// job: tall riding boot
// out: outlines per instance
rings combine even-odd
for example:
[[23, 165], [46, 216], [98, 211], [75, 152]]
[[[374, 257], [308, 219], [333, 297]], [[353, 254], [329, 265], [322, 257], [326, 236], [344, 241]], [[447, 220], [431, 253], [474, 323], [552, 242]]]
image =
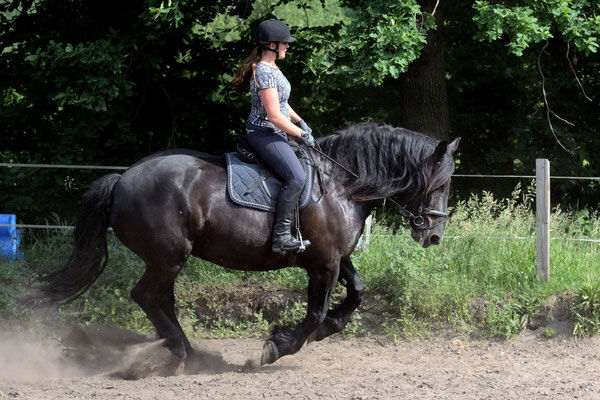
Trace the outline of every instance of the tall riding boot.
[[303, 189], [297, 183], [293, 182], [283, 186], [278, 196], [276, 215], [276, 222], [273, 230], [272, 241], [272, 251], [276, 253], [291, 251], [302, 251], [306, 246], [310, 245], [310, 241], [304, 240], [301, 242], [291, 235], [291, 224], [295, 208]]

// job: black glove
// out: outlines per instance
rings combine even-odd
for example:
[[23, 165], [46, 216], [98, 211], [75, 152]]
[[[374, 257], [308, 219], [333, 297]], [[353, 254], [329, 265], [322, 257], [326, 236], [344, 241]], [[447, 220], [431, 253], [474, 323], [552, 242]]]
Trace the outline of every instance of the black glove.
[[300, 138], [303, 143], [310, 147], [314, 147], [315, 145], [315, 140], [311, 133], [306, 131], [303, 131]]
[[310, 135], [312, 132], [312, 130], [304, 120], [301, 120], [296, 123], [298, 127], [299, 127], [304, 131], [309, 133]]

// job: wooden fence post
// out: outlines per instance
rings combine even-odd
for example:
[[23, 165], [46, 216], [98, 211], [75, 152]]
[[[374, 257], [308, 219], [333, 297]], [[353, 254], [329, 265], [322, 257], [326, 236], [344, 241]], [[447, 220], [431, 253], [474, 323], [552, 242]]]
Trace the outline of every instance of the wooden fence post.
[[369, 250], [371, 231], [372, 219], [372, 214], [370, 214], [367, 218], [365, 222], [365, 227], [363, 233], [363, 248], [364, 252]]
[[550, 272], [550, 164], [548, 159], [536, 159], [536, 227], [537, 249], [537, 274], [538, 280], [545, 282], [549, 282]]

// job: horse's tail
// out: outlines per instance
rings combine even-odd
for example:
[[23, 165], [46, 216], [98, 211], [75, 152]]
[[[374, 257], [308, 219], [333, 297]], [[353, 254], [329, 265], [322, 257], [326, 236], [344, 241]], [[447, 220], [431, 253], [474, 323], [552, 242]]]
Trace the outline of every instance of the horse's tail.
[[73, 300], [85, 292], [96, 280], [103, 271], [108, 261], [108, 255], [106, 233], [108, 226], [114, 186], [122, 175], [114, 173], [104, 176], [92, 184], [84, 196], [77, 220], [74, 235], [74, 247], [70, 256], [63, 268], [45, 277], [45, 282], [40, 289], [27, 300], [28, 304], [37, 306], [67, 303]]

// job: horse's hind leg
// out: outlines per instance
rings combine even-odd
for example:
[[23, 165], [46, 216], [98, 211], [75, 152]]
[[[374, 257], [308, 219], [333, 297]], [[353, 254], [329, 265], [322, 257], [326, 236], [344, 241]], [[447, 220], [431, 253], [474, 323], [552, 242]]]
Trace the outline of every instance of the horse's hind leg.
[[272, 363], [283, 356], [296, 353], [303, 345], [309, 336], [324, 320], [326, 316], [331, 292], [336, 281], [339, 271], [339, 263], [320, 266], [308, 270], [309, 278], [307, 315], [303, 321], [293, 330], [285, 328], [276, 328], [269, 339], [264, 343], [261, 365]]
[[335, 309], [328, 311], [326, 318], [310, 336], [308, 341], [319, 341], [328, 336], [335, 333], [341, 332], [350, 320], [353, 313], [361, 303], [363, 298], [364, 288], [363, 284], [349, 258], [345, 258], [341, 260], [340, 267], [339, 281], [346, 287], [347, 293], [346, 298]]
[[172, 322], [180, 333], [188, 357], [194, 353], [193, 349], [189, 341], [185, 335], [181, 326], [176, 316], [175, 311], [174, 280], [168, 289], [164, 293], [160, 300], [160, 304], [163, 311], [168, 315]]
[[153, 324], [160, 338], [166, 339], [166, 345], [180, 360], [184, 360], [187, 356], [187, 348], [189, 344], [173, 312], [165, 311], [164, 302], [170, 303], [169, 298], [170, 298], [175, 279], [181, 267], [180, 265], [167, 268], [161, 268], [161, 266], [147, 264], [146, 271], [138, 283], [131, 292], [132, 299], [141, 307]]

